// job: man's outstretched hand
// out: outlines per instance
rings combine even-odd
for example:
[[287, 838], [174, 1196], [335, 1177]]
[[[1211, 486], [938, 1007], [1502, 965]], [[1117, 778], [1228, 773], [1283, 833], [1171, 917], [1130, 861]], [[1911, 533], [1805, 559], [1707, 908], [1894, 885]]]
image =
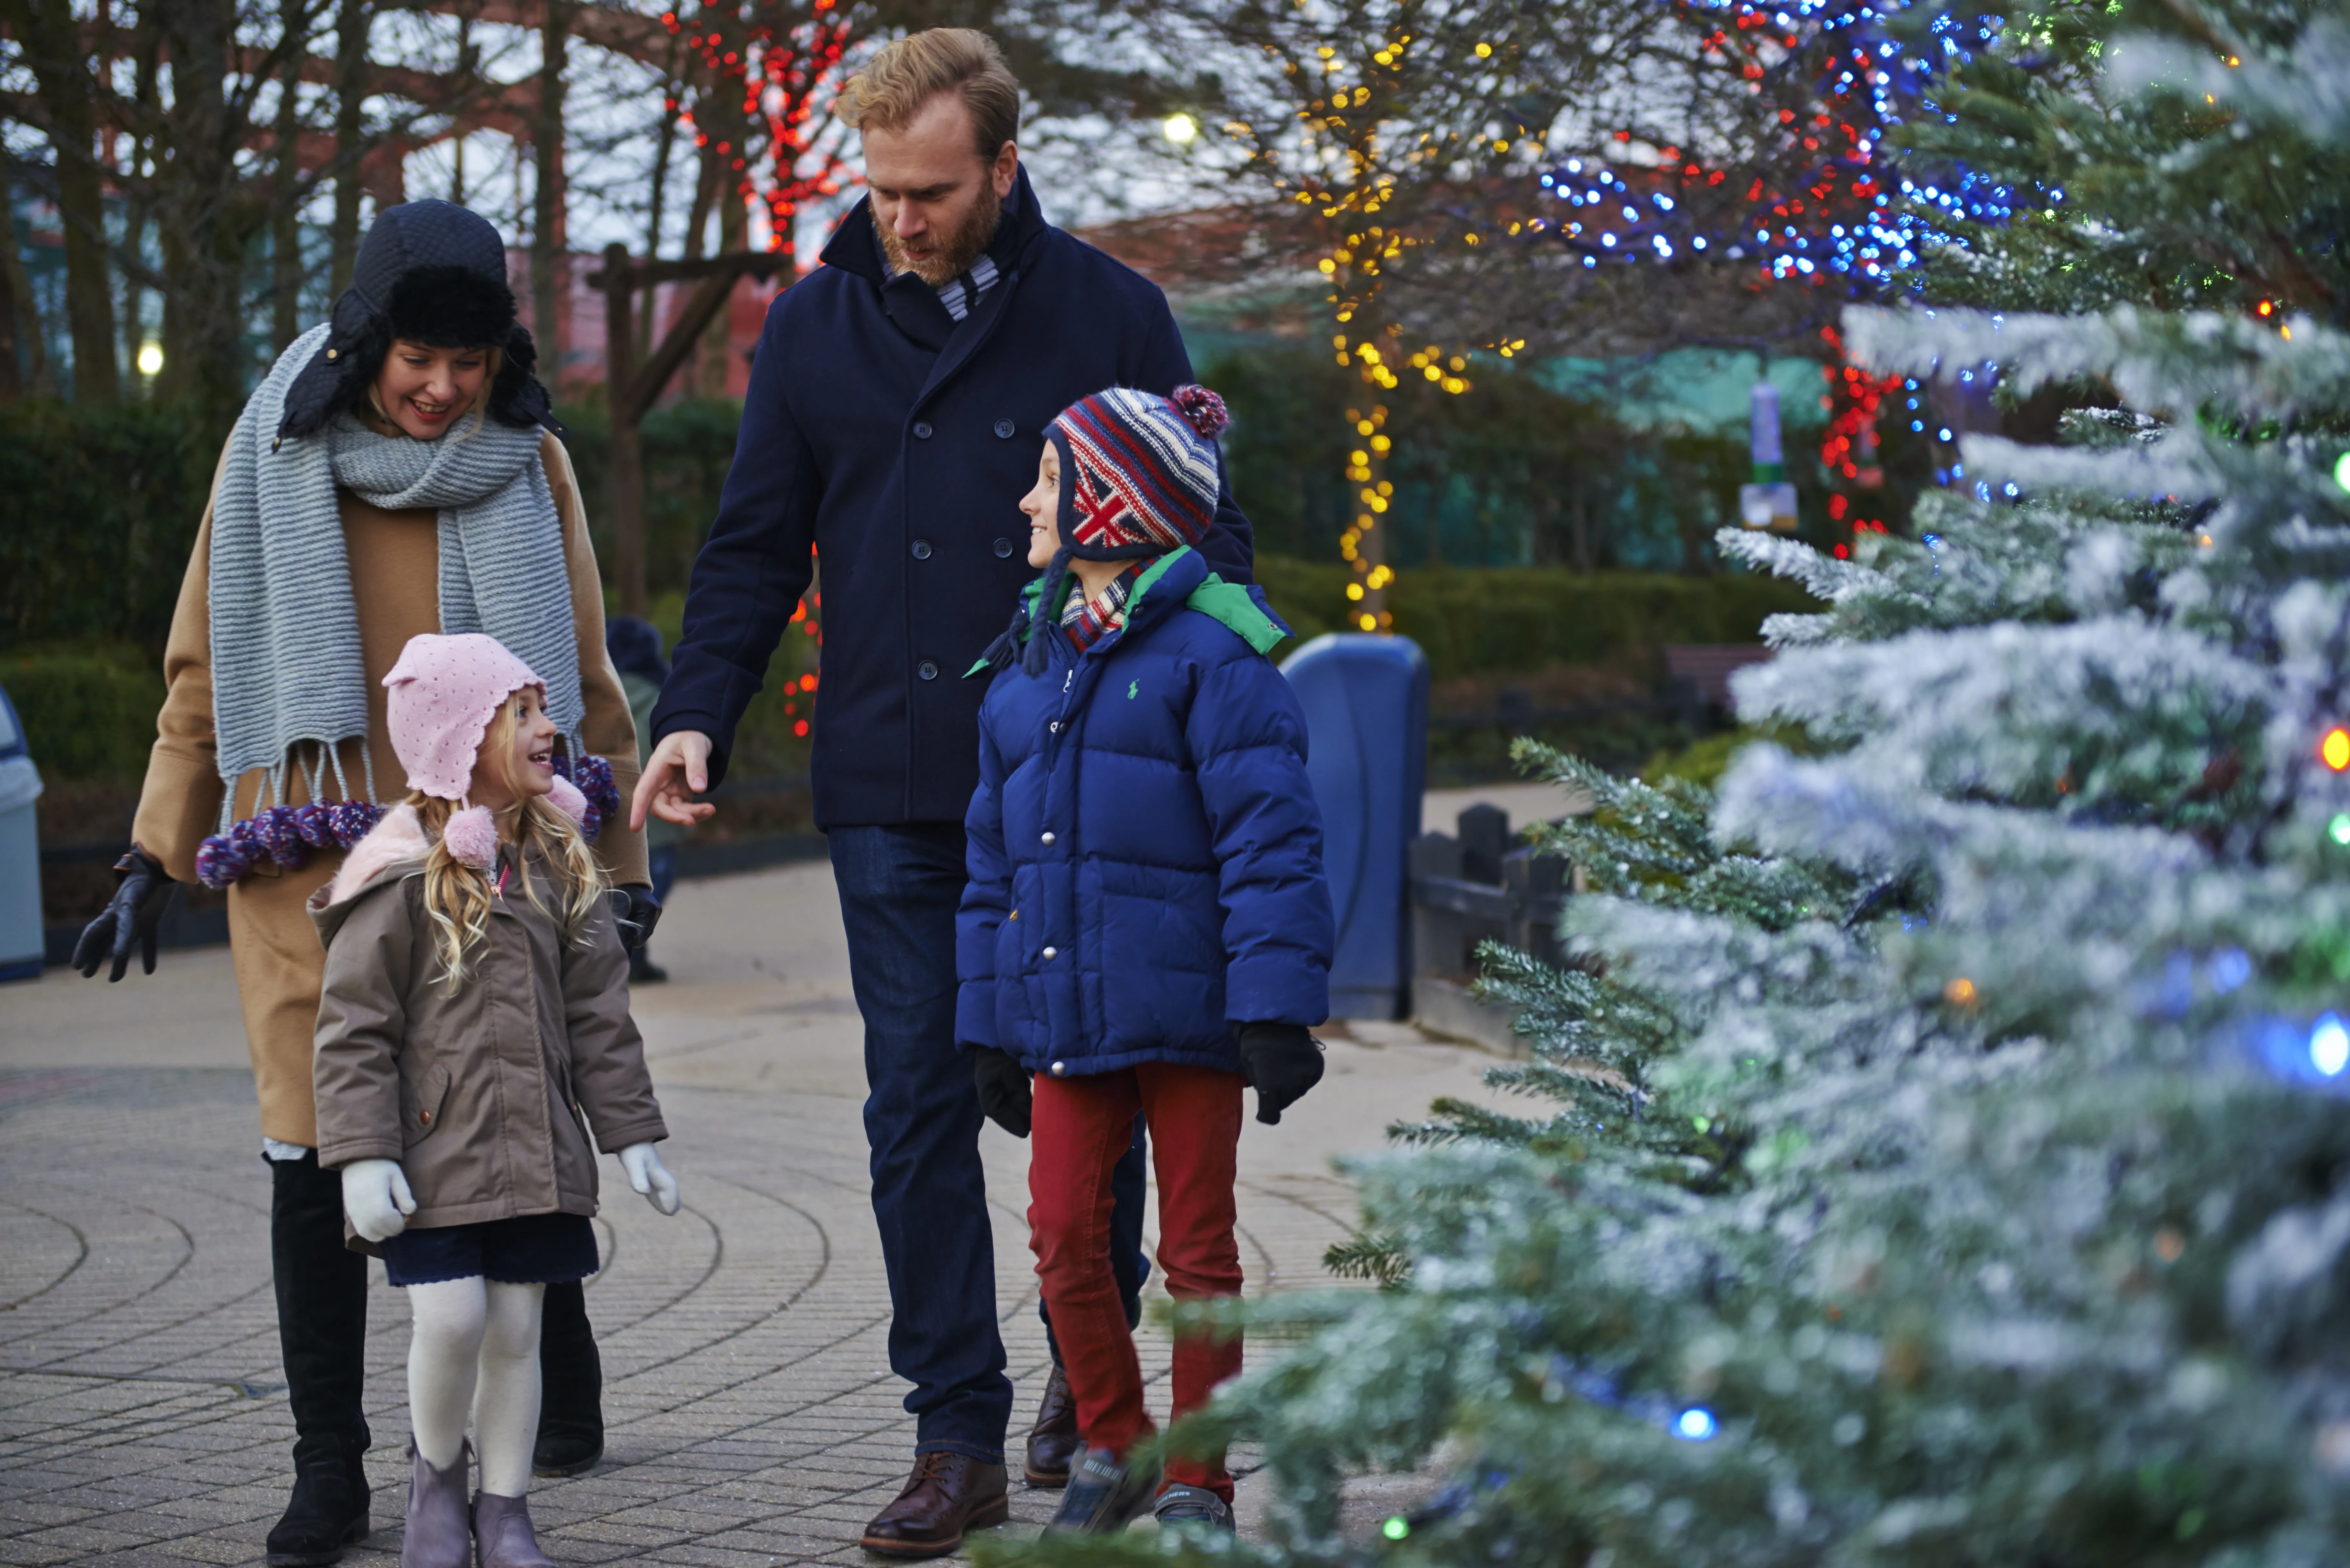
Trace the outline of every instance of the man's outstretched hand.
[[693, 802], [690, 796], [707, 791], [712, 742], [700, 732], [678, 731], [662, 737], [647, 761], [631, 800], [630, 828], [641, 832], [650, 815], [679, 826], [693, 826], [714, 815], [715, 805]]

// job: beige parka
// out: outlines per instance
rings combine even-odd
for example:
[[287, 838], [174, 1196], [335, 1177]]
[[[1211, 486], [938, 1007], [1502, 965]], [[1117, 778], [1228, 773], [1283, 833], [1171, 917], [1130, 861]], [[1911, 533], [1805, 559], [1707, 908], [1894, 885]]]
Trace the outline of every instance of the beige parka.
[[452, 991], [439, 960], [421, 874], [429, 842], [413, 807], [398, 806], [355, 848], [341, 873], [307, 903], [327, 954], [313, 1068], [320, 1167], [332, 1169], [369, 1158], [398, 1160], [417, 1204], [410, 1229], [442, 1227], [548, 1213], [597, 1212], [597, 1154], [668, 1137], [628, 1004], [626, 957], [609, 901], [600, 902], [586, 930], [567, 940], [556, 918], [559, 884], [534, 851], [523, 860], [539, 901], [523, 893], [514, 846], [502, 849], [503, 888], [493, 896], [486, 941], [473, 953], [468, 976]]

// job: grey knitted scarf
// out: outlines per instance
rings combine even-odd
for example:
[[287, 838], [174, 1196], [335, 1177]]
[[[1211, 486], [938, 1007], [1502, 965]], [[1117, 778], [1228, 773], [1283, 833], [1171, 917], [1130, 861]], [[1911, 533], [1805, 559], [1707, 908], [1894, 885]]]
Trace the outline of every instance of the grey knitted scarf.
[[231, 435], [213, 508], [209, 579], [210, 641], [218, 768], [233, 801], [236, 782], [250, 769], [269, 769], [268, 799], [282, 797], [283, 770], [299, 744], [316, 743], [347, 798], [355, 794], [340, 774], [336, 743], [358, 738], [367, 759], [366, 798], [374, 798], [366, 676], [337, 492], [341, 487], [386, 510], [432, 506], [439, 512], [439, 611], [442, 633], [486, 632], [505, 644], [546, 682], [548, 715], [574, 745], [583, 717], [577, 639], [561, 526], [539, 452], [541, 434], [470, 417], [433, 441], [380, 436], [346, 416], [311, 438], [277, 441], [286, 388], [325, 339], [323, 325], [292, 343], [247, 403]]

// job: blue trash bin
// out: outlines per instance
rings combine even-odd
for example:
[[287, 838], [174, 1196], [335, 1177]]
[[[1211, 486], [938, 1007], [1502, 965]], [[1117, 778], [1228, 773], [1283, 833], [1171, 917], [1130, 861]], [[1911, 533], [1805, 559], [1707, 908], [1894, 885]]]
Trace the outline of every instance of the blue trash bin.
[[1425, 767], [1429, 670], [1423, 652], [1407, 639], [1356, 633], [1326, 634], [1306, 643], [1281, 665], [1306, 716], [1309, 743], [1308, 772], [1325, 825], [1326, 863], [1336, 922], [1336, 943], [1331, 980], [1332, 1017], [1391, 1020], [1409, 1016], [1411, 964], [1407, 851], [1419, 828]]
[[26, 746], [22, 726], [4, 690], [0, 690], [0, 982], [37, 978], [43, 971], [45, 950], [35, 802], [42, 791], [42, 781]]

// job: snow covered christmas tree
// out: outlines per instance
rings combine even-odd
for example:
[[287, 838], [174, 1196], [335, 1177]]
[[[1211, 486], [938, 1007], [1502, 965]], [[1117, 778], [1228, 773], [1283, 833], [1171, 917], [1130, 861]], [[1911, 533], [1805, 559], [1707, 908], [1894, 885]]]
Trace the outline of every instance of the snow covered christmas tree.
[[[2181, 237], [2130, 203], [2209, 204], [2199, 156], [2268, 171], [2257, 204], [2300, 216], [2264, 253], [2298, 257], [2300, 292], [2168, 313], [2120, 305], [2078, 317], [1907, 307], [1847, 319], [1853, 358], [1876, 371], [2106, 389], [2113, 406], [2074, 412], [2055, 446], [1970, 439], [1963, 457], [1977, 492], [1932, 497], [1918, 540], [1883, 539], [1848, 562], [1731, 530], [1723, 549], [1809, 584], [1828, 607], [1769, 627], [1779, 657], [1740, 678], [1742, 716], [1803, 728], [1815, 754], [1751, 745], [1712, 796], [1679, 782], [1652, 789], [1529, 745], [1524, 756], [1601, 803], [1549, 840], [1587, 870], [1593, 896], [1572, 900], [1568, 968], [1493, 953], [1488, 985], [1523, 1006], [1535, 1060], [1492, 1075], [1537, 1104], [1523, 1122], [1452, 1105], [1365, 1168], [1365, 1267], [1387, 1256], [1409, 1269], [1393, 1290], [1255, 1304], [1298, 1325], [1305, 1345], [1232, 1390], [1220, 1418], [1265, 1442], [1285, 1533], [1263, 1561], [1699, 1568], [1825, 1564], [2019, 1568], [2350, 1563], [2350, 338], [2342, 171], [2350, 135], [2350, 31], [2340, 5], [2203, 10], [2181, 0], [2158, 36], [2117, 35], [2135, 17], [2082, 8], [2093, 88], [2162, 135], [2165, 169], [2099, 210], [2076, 188], [2068, 220], [2091, 226], [2106, 299], [2129, 225]], [[1461, 1471], [1445, 1503], [1353, 1547], [1333, 1532], [1341, 1475], [1418, 1464], [1449, 1439]], [[2011, 95], [2000, 135], [2028, 143], [2029, 95]]]

